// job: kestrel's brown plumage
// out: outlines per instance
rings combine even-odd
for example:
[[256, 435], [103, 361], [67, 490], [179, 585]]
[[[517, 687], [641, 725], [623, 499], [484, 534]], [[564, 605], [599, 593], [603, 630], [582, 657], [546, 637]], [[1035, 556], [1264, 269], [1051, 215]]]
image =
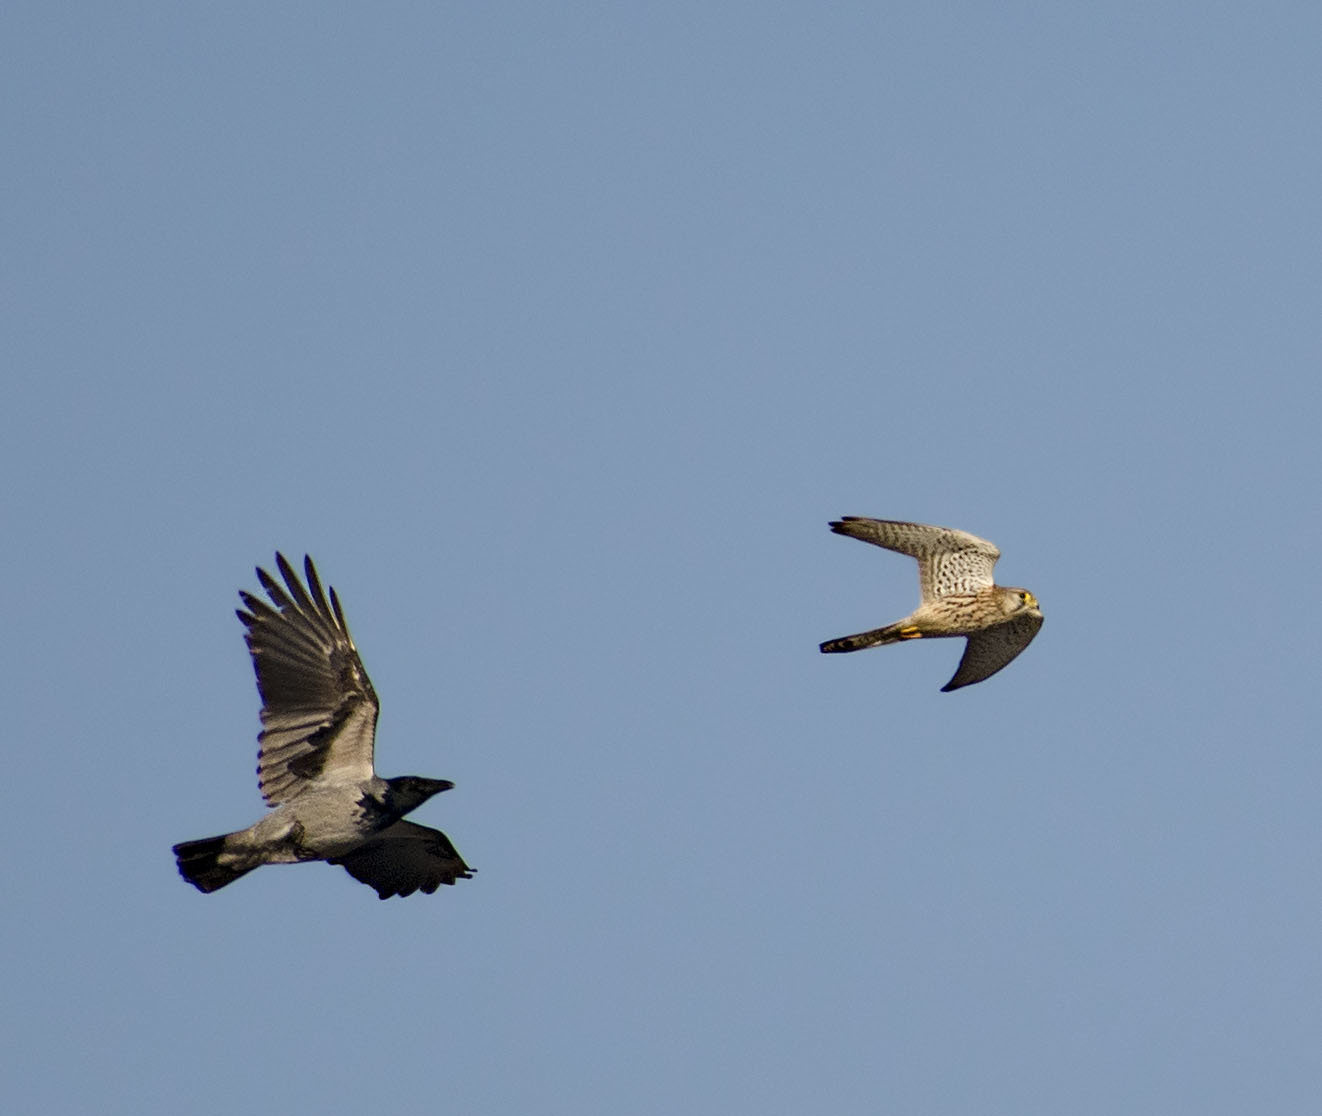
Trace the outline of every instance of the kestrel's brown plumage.
[[882, 628], [821, 643], [822, 653], [848, 652], [920, 637], [967, 637], [966, 649], [954, 676], [942, 689], [945, 693], [986, 679], [1009, 664], [1032, 640], [1044, 621], [1036, 599], [1028, 590], [996, 586], [992, 571], [1000, 553], [995, 545], [968, 532], [913, 523], [846, 516], [830, 524], [831, 531], [914, 557], [919, 563], [921, 605], [908, 617]]

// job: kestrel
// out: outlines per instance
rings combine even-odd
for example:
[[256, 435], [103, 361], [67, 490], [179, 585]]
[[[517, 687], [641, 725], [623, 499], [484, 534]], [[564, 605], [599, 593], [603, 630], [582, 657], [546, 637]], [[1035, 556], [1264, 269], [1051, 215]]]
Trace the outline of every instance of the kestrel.
[[258, 777], [261, 793], [272, 810], [246, 830], [174, 846], [180, 874], [202, 892], [216, 891], [261, 865], [321, 860], [344, 867], [353, 878], [374, 888], [381, 899], [436, 891], [439, 885], [470, 878], [472, 872], [443, 833], [401, 819], [435, 794], [453, 788], [451, 781], [411, 776], [383, 779], [375, 773], [373, 755], [379, 702], [351, 637], [334, 588], [328, 601], [310, 557], [305, 559], [306, 588], [284, 557], [275, 555], [287, 591], [260, 567], [256, 573], [272, 604], [241, 590], [240, 596], [247, 611], [240, 611], [262, 701]]
[[922, 603], [905, 619], [878, 629], [827, 641], [819, 646], [823, 653], [849, 652], [915, 638], [967, 636], [967, 644], [956, 673], [941, 690], [947, 692], [984, 680], [1004, 668], [1029, 645], [1044, 621], [1036, 598], [1025, 589], [995, 586], [992, 572], [1000, 553], [994, 544], [964, 531], [921, 524], [847, 516], [830, 524], [831, 531], [917, 558]]

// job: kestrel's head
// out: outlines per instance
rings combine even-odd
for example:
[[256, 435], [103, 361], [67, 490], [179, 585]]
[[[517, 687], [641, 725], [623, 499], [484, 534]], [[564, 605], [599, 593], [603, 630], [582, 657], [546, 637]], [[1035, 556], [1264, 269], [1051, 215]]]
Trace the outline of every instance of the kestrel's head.
[[1021, 588], [1012, 588], [1000, 587], [1000, 605], [1007, 617], [1027, 613], [1041, 618], [1042, 614], [1036, 597], [1030, 592]]

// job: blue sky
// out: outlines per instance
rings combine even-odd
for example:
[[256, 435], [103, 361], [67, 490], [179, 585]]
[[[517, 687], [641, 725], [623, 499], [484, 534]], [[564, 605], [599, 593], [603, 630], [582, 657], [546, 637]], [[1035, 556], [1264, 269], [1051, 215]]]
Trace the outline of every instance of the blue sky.
[[[4, 810], [5, 1110], [80, 1113], [441, 1111], [469, 1114], [1237, 1113], [1311, 1111], [1322, 1088], [1318, 594], [1306, 586], [1319, 549], [1318, 384], [1322, 336], [1322, 15], [1313, 4], [677, 4], [7, 5], [2, 16], [4, 390], [0, 418], [10, 779]], [[382, 903], [336, 868], [267, 868], [210, 897], [177, 879], [169, 845], [256, 821], [256, 692], [233, 606], [276, 550], [311, 555], [339, 593], [382, 702], [378, 767], [457, 782], [415, 816], [446, 831], [479, 875], [441, 893]], [[998, 542], [1001, 581], [1033, 589], [1048, 619], [1033, 647], [991, 682], [943, 695], [961, 646], [945, 640], [826, 658], [817, 642], [900, 618], [917, 600], [913, 563], [827, 532], [842, 513], [952, 524]]]

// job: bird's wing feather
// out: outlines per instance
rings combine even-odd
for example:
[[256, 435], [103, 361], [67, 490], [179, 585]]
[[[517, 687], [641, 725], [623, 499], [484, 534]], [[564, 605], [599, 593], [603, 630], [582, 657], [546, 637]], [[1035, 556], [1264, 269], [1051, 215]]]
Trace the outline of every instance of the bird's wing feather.
[[328, 863], [343, 866], [353, 878], [374, 888], [382, 900], [395, 895], [407, 896], [419, 890], [431, 895], [442, 884], [451, 885], [458, 879], [470, 879], [474, 870], [467, 865], [446, 836], [439, 831], [402, 820], [388, 827], [348, 854], [332, 859]]
[[1042, 615], [1025, 612], [1006, 622], [970, 635], [965, 650], [955, 674], [941, 690], [947, 692], [984, 680], [1004, 668], [1025, 649], [1035, 636], [1043, 623]]
[[316, 781], [365, 781], [373, 776], [373, 751], [378, 700], [347, 627], [340, 604], [333, 588], [328, 601], [310, 557], [305, 559], [306, 589], [282, 554], [275, 555], [285, 588], [259, 567], [256, 573], [272, 604], [246, 592], [239, 593], [247, 611], [236, 611], [245, 628], [262, 702], [258, 778], [263, 797], [272, 805], [290, 800]]
[[847, 516], [830, 524], [831, 531], [916, 558], [918, 563], [922, 601], [948, 595], [973, 593], [993, 585], [993, 568], [1001, 553], [993, 543], [965, 531], [914, 523]]

